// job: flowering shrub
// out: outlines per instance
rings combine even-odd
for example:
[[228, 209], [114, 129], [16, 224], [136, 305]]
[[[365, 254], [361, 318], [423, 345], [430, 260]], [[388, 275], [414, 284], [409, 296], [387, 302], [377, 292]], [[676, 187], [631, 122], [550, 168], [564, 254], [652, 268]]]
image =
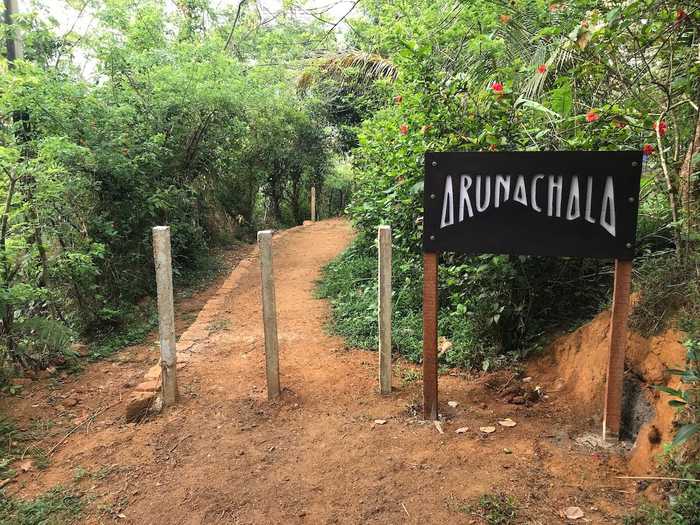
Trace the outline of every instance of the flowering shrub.
[[[333, 268], [336, 275], [350, 274], [368, 284], [362, 295], [341, 292], [335, 298], [337, 316], [348, 320], [343, 329], [372, 347], [373, 319], [351, 313], [361, 300], [373, 304], [371, 273], [344, 272], [344, 268], [372, 254], [377, 224], [393, 225], [396, 265], [397, 322], [411, 324], [412, 330], [402, 330], [396, 340], [398, 350], [419, 358], [420, 268], [423, 156], [426, 151], [590, 150], [642, 150], [646, 156], [639, 253], [668, 249], [687, 241], [680, 217], [692, 218], [675, 197], [688, 175], [683, 173], [683, 162], [695, 130], [698, 115], [690, 101], [699, 83], [691, 42], [697, 27], [688, 21], [677, 27], [676, 7], [649, 0], [611, 7], [606, 12], [582, 2], [551, 5], [515, 1], [507, 8], [497, 3], [482, 3], [446, 21], [438, 3], [426, 1], [385, 3], [367, 7], [374, 22], [355, 21], [354, 27], [370, 41], [377, 41], [401, 71], [394, 86], [402, 104], [386, 99], [384, 108], [363, 122], [358, 131], [359, 146], [353, 153], [356, 189], [348, 211], [360, 234], [355, 248]], [[529, 352], [548, 331], [594, 313], [607, 301], [611, 279], [609, 262], [572, 259], [565, 260], [483, 255], [475, 258], [444, 253], [441, 263], [441, 333], [454, 343], [441, 357], [445, 363], [488, 367], [509, 355]], [[658, 87], [658, 71], [672, 72], [663, 76], [665, 85]], [[683, 145], [683, 150], [673, 154], [673, 142]], [[677, 30], [674, 40], [658, 37]], [[526, 37], [522, 27], [537, 28]]]

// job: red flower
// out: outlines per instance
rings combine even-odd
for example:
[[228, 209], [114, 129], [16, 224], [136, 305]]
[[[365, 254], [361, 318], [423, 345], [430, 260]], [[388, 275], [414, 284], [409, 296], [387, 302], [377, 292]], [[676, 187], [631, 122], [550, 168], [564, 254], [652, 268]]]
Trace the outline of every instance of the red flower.
[[653, 129], [658, 132], [661, 137], [664, 137], [667, 131], [668, 127], [667, 123], [664, 121], [658, 121], [653, 124]]
[[544, 64], [542, 64], [538, 66], [537, 70], [540, 74], [544, 74], [547, 70], [547, 66]]
[[503, 91], [504, 87], [502, 83], [497, 81], [496, 81], [492, 83], [491, 88], [495, 93], [501, 94]]
[[674, 24], [674, 29], [679, 29], [685, 23], [688, 18], [688, 14], [682, 9], [677, 9]]
[[401, 124], [400, 127], [400, 133], [403, 135], [407, 135], [409, 131], [409, 126], [406, 124]]
[[593, 110], [587, 112], [585, 117], [587, 122], [591, 123], [596, 121], [600, 119], [598, 113]]
[[500, 22], [504, 24], [508, 24], [512, 17], [509, 15], [505, 14], [501, 14], [499, 17]]
[[495, 144], [490, 144], [489, 146], [489, 150], [492, 151], [496, 151], [497, 147], [497, 145]]
[[645, 144], [642, 149], [643, 154], [647, 156], [648, 156], [654, 153], [655, 149], [651, 144]]
[[403, 100], [403, 97], [400, 95], [398, 95], [394, 97], [394, 102], [397, 104], [401, 104]]

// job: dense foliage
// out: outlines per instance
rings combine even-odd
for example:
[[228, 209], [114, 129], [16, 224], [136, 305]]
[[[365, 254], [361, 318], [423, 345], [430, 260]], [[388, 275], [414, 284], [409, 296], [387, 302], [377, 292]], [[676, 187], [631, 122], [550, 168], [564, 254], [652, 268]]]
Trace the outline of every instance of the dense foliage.
[[[251, 4], [216, 12], [206, 1], [181, 2], [173, 13], [166, 2], [117, 0], [84, 4], [94, 17], [89, 33], [62, 33], [37, 3], [36, 11], [16, 17], [14, 26], [4, 26], [0, 36], [9, 41], [21, 27], [26, 57], [12, 64], [0, 56], [0, 191], [3, 205], [0, 238], [0, 353], [8, 365], [44, 366], [63, 352], [77, 335], [96, 336], [119, 328], [139, 300], [153, 292], [150, 228], [155, 225], [171, 225], [176, 278], [183, 280], [206, 259], [210, 245], [253, 232], [259, 225], [296, 225], [308, 216], [309, 190], [314, 184], [321, 199], [321, 213], [334, 213], [344, 204], [346, 184], [333, 153], [335, 141], [317, 98], [297, 95], [293, 64], [302, 58], [304, 42], [324, 35], [319, 23], [302, 23], [282, 10], [273, 26]], [[75, 52], [78, 47], [84, 56], [81, 68]]]
[[[642, 259], [664, 257], [683, 261], [685, 284], [697, 276], [697, 220], [700, 135], [697, 43], [700, 12], [689, 3], [646, 0], [607, 5], [591, 1], [560, 3], [530, 1], [442, 3], [402, 0], [364, 3], [366, 15], [353, 22], [353, 43], [368, 55], [379, 54], [397, 68], [396, 78], [368, 79], [379, 90], [392, 86], [383, 106], [357, 127], [358, 147], [352, 152], [356, 187], [348, 211], [359, 233], [356, 246], [330, 267], [324, 292], [334, 299], [336, 328], [357, 342], [372, 347], [377, 328], [372, 313], [376, 299], [373, 267], [376, 226], [383, 223], [392, 225], [395, 243], [396, 345], [400, 352], [418, 359], [420, 344], [420, 255], [423, 154], [427, 151], [588, 150], [643, 150], [645, 155], [638, 251]], [[448, 364], [486, 367], [537, 348], [541, 335], [589, 316], [608, 300], [612, 271], [610, 263], [590, 260], [499, 256], [464, 257], [446, 253], [441, 264], [441, 332], [449, 341], [441, 358]]]

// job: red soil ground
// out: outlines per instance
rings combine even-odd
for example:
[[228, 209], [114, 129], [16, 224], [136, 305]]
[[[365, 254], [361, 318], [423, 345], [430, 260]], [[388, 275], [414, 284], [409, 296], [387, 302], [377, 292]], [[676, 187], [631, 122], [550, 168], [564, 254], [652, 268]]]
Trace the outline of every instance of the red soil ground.
[[[69, 436], [55, 451], [47, 469], [21, 473], [5, 490], [20, 497], [32, 497], [58, 484], [83, 492], [88, 502], [81, 523], [169, 524], [436, 523], [486, 523], [467, 506], [484, 494], [507, 493], [517, 500], [518, 524], [562, 524], [561, 509], [579, 505], [588, 523], [617, 523], [639, 499], [635, 482], [616, 477], [630, 473], [628, 454], [617, 449], [593, 450], [575, 439], [600, 427], [592, 408], [600, 389], [600, 377], [590, 380], [591, 406], [581, 411], [580, 382], [557, 368], [569, 355], [570, 366], [579, 366], [574, 348], [566, 355], [563, 342], [550, 358], [531, 364], [529, 389], [539, 384], [549, 397], [530, 406], [509, 404], [503, 396], [522, 381], [507, 372], [478, 378], [456, 372], [440, 377], [442, 432], [416, 415], [421, 399], [421, 380], [403, 381], [395, 374], [393, 395], [382, 397], [377, 392], [377, 354], [346, 348], [341, 339], [327, 335], [328, 304], [312, 295], [321, 267], [342, 251], [354, 235], [346, 221], [329, 220], [287, 231], [274, 242], [283, 398], [271, 404], [266, 400], [258, 260], [253, 253], [251, 262], [238, 267], [234, 277], [177, 306], [180, 331], [189, 323], [184, 365], [179, 371], [181, 404], [139, 424], [125, 423], [124, 405], [131, 388], [158, 359], [157, 347], [152, 343], [126, 349], [111, 360], [92, 364], [81, 374], [55, 382], [34, 382], [20, 398], [4, 399], [0, 408], [23, 426], [52, 423], [41, 446], [49, 450], [85, 417], [105, 407], [112, 406]], [[512, 429], [500, 426], [497, 420], [508, 417], [518, 423]], [[587, 367], [598, 370], [601, 365], [589, 354]], [[496, 426], [493, 434], [480, 433], [482, 426]], [[397, 370], [419, 369], [398, 361]], [[459, 427], [470, 427], [466, 433], [455, 433]], [[193, 313], [202, 309], [192, 324]]]

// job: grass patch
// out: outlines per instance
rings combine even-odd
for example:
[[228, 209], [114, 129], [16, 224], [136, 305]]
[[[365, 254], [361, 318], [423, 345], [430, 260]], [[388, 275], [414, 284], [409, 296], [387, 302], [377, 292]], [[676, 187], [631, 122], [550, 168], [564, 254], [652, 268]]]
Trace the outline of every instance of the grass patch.
[[517, 503], [515, 499], [502, 493], [496, 494], [486, 494], [481, 497], [476, 505], [472, 506], [472, 513], [484, 518], [488, 525], [508, 525], [514, 523], [517, 516]]
[[421, 371], [411, 368], [400, 367], [395, 365], [394, 375], [401, 379], [402, 386], [406, 386], [422, 379], [422, 375]]
[[482, 495], [476, 503], [470, 503], [451, 497], [447, 502], [448, 509], [455, 512], [478, 517], [482, 519], [487, 525], [510, 525], [516, 523], [517, 513], [517, 502], [514, 498], [503, 493], [491, 493]]
[[82, 496], [61, 487], [58, 487], [32, 500], [23, 500], [15, 498], [9, 498], [0, 491], [0, 523], [7, 525], [62, 525], [76, 522], [79, 517], [83, 507]]
[[49, 464], [49, 459], [45, 449], [30, 444], [41, 440], [46, 430], [51, 427], [51, 422], [35, 422], [32, 427], [26, 430], [19, 430], [12, 421], [6, 417], [0, 415], [0, 480], [12, 478], [16, 473], [12, 465], [19, 460], [26, 461], [31, 461], [32, 468], [41, 469], [47, 468]]

